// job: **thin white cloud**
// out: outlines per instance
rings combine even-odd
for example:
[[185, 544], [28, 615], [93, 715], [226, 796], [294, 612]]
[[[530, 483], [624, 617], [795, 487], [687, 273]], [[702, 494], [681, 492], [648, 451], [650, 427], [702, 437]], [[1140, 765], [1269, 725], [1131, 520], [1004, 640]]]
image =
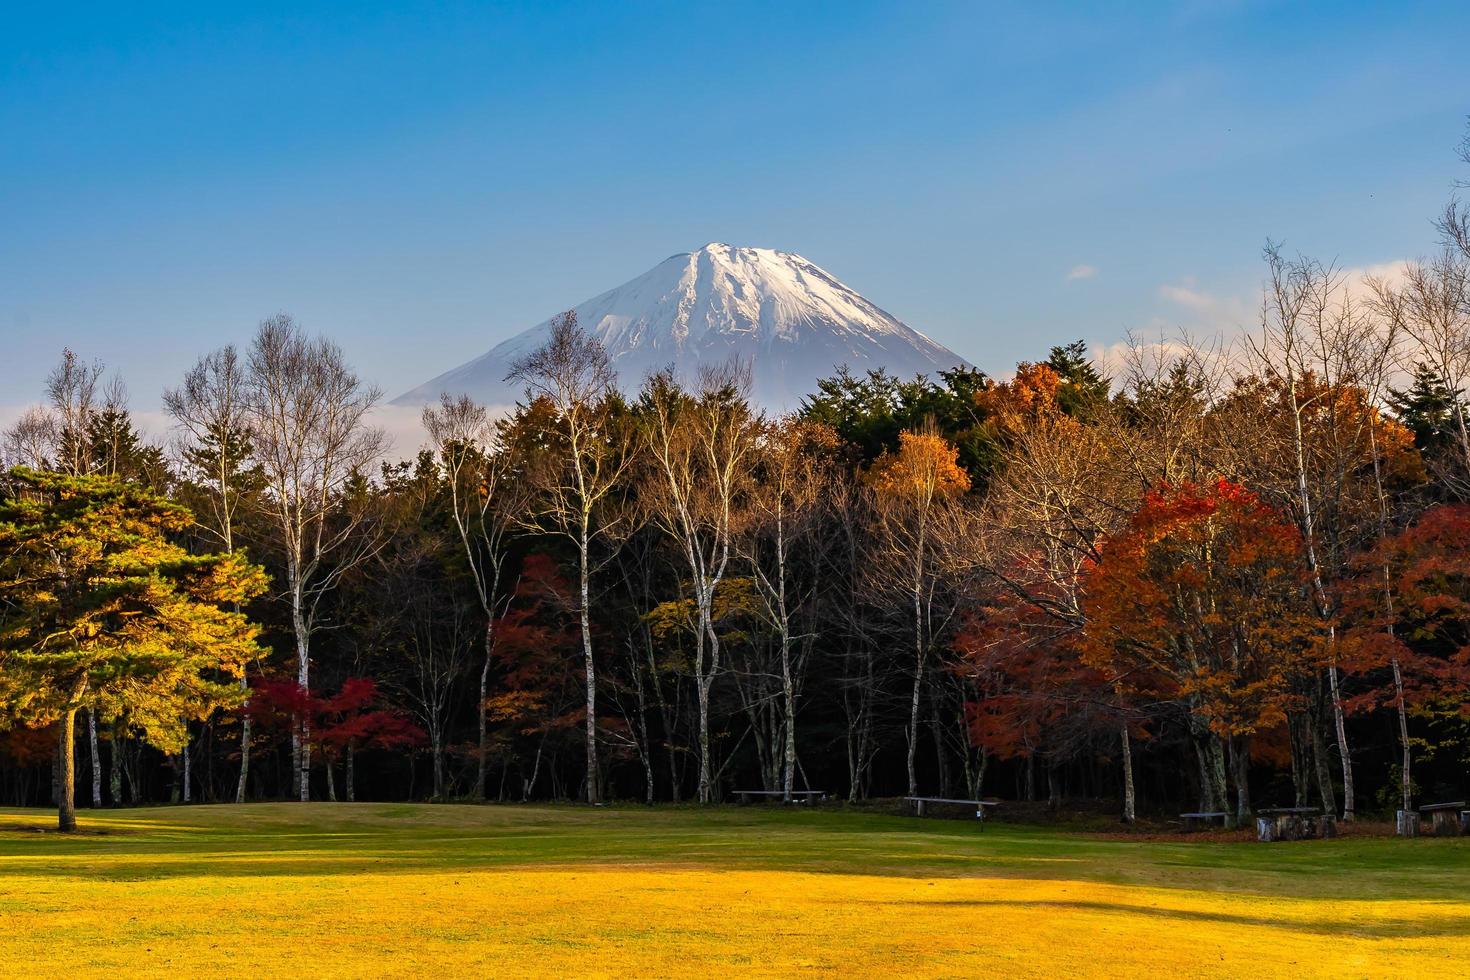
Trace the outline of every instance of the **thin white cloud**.
[[[391, 461], [414, 458], [420, 450], [430, 445], [428, 436], [422, 424], [422, 407], [381, 404], [374, 408], [368, 420], [370, 424], [383, 430], [387, 441], [384, 460]], [[515, 405], [488, 405], [487, 409], [492, 418], [508, 415], [514, 411]]]
[[1178, 284], [1163, 284], [1157, 289], [1160, 297], [1174, 304], [1198, 312], [1210, 311], [1218, 308], [1222, 301], [1197, 287], [1193, 279], [1189, 278]]
[[1094, 278], [1098, 275], [1098, 269], [1092, 265], [1086, 264], [1077, 264], [1068, 273], [1066, 277], [1066, 281], [1082, 280]]

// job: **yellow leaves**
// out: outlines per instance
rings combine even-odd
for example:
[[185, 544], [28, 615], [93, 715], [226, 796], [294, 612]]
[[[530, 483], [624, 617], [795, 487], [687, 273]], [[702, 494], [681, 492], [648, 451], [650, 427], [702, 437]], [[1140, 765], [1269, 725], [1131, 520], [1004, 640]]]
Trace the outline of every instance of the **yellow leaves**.
[[0, 556], [0, 600], [20, 611], [0, 634], [0, 655], [8, 655], [0, 702], [22, 720], [43, 722], [77, 706], [82, 693], [110, 717], [125, 716], [129, 725], [166, 750], [181, 738], [180, 718], [200, 716], [238, 699], [234, 684], [220, 683], [238, 677], [246, 660], [258, 655], [257, 628], [239, 613], [224, 608], [259, 594], [267, 587], [264, 571], [238, 556], [193, 556], [167, 535], [193, 523], [187, 511], [139, 487], [101, 478], [75, 478], [49, 473], [19, 477], [32, 486], [41, 506], [17, 506], [15, 499], [0, 499], [0, 535], [13, 545]]
[[884, 452], [873, 464], [867, 475], [869, 483], [880, 497], [924, 501], [961, 495], [970, 489], [970, 478], [958, 462], [958, 449], [937, 433], [906, 431], [900, 434], [900, 445], [897, 453]]

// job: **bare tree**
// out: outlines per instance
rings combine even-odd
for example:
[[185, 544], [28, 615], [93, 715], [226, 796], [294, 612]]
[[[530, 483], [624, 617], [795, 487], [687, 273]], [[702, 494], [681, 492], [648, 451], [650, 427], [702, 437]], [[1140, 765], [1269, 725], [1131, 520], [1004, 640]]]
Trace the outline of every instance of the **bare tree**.
[[56, 453], [53, 462], [58, 469], [72, 475], [82, 475], [91, 471], [92, 449], [88, 434], [97, 411], [97, 388], [104, 369], [100, 362], [86, 364], [68, 347], [63, 352], [61, 361], [48, 377], [46, 385], [47, 396], [55, 419]]
[[742, 502], [762, 422], [745, 400], [749, 372], [735, 365], [703, 370], [696, 393], [685, 393], [668, 373], [653, 376], [645, 386], [642, 405], [647, 415], [646, 444], [652, 475], [648, 485], [651, 520], [673, 539], [690, 578], [688, 586], [696, 615], [694, 661], [701, 761], [698, 798], [703, 804], [713, 801], [713, 791], [709, 736], [710, 691], [721, 669], [720, 641], [714, 615], [715, 593], [730, 567]]
[[874, 591], [908, 607], [909, 644], [913, 653], [907, 747], [908, 795], [918, 794], [916, 759], [922, 698], [931, 652], [952, 613], [935, 604], [940, 588], [941, 563], [937, 561], [935, 531], [945, 508], [958, 505], [957, 498], [970, 488], [968, 476], [957, 464], [957, 452], [930, 423], [920, 431], [902, 433], [900, 450], [878, 458], [868, 476], [873, 489], [876, 520], [874, 562], [867, 572]]
[[[1276, 453], [1264, 456], [1251, 468], [1255, 484], [1275, 494], [1300, 527], [1311, 584], [1319, 614], [1326, 623], [1329, 640], [1336, 640], [1331, 582], [1343, 573], [1349, 553], [1383, 532], [1375, 407], [1348, 402], [1349, 392], [1362, 392], [1371, 400], [1383, 389], [1394, 343], [1394, 317], [1373, 317], [1368, 306], [1357, 302], [1338, 268], [1304, 258], [1286, 260], [1276, 245], [1268, 244], [1265, 253], [1269, 271], [1260, 337], [1248, 346], [1267, 388], [1274, 386], [1288, 429], [1281, 480], [1270, 478]], [[1354, 819], [1355, 787], [1337, 664], [1334, 658], [1326, 669], [1343, 782], [1343, 819]], [[1379, 289], [1381, 309], [1392, 291]], [[1375, 474], [1372, 486], [1361, 478], [1365, 471]], [[1324, 785], [1324, 804], [1331, 788]]]
[[[817, 592], [816, 580], [799, 581], [795, 573], [794, 551], [810, 539], [833, 479], [830, 461], [838, 446], [837, 434], [825, 426], [789, 417], [769, 425], [761, 435], [755, 458], [758, 472], [751, 493], [752, 527], [740, 538], [768, 624], [775, 630], [779, 652], [783, 715], [782, 780], [783, 800], [791, 801], [796, 764], [796, 703], [805, 661], [797, 640], [810, 640], [810, 632], [799, 637], [795, 621]], [[815, 559], [807, 567], [816, 568]]]
[[613, 555], [593, 556], [602, 544], [613, 544], [612, 554], [626, 523], [614, 505], [634, 455], [634, 446], [626, 425], [616, 415], [615, 373], [603, 344], [580, 329], [572, 310], [553, 321], [546, 343], [515, 363], [508, 378], [524, 384], [531, 402], [542, 401], [551, 411], [554, 445], [540, 455], [528, 474], [538, 495], [534, 517], [573, 543], [578, 563], [578, 610], [585, 674], [586, 797], [589, 803], [601, 803], [596, 706], [597, 681], [590, 613], [591, 578]]
[[41, 406], [30, 406], [4, 434], [3, 455], [5, 463], [12, 466], [25, 466], [35, 469], [44, 469], [50, 466], [57, 447], [59, 433], [54, 415]]
[[[385, 444], [383, 432], [368, 425], [367, 415], [381, 396], [376, 388], [364, 384], [346, 363], [339, 347], [324, 338], [309, 338], [287, 315], [279, 315], [262, 322], [248, 352], [244, 404], [252, 440], [252, 451], [266, 489], [262, 502], [286, 567], [285, 599], [289, 604], [296, 649], [298, 685], [309, 690], [311, 638], [321, 625], [322, 602], [346, 572], [374, 554], [381, 542], [365, 531], [363, 511], [345, 505], [344, 494], [350, 480], [364, 473], [381, 455]], [[298, 776], [300, 800], [309, 801], [310, 753], [308, 722], [303, 718], [293, 734], [293, 760]]]
[[[1436, 223], [1446, 247], [1458, 251], [1465, 260], [1470, 261], [1470, 207], [1456, 196], [1452, 196]], [[1470, 126], [1457, 149], [1457, 154], [1463, 163], [1470, 164]], [[1456, 181], [1458, 188], [1470, 187], [1470, 179], [1461, 179]]]
[[[419, 720], [429, 738], [435, 799], [444, 800], [452, 795], [445, 765], [456, 700], [453, 696], [479, 632], [471, 606], [462, 601], [447, 572], [448, 542], [411, 524], [403, 527], [372, 569], [378, 577], [375, 589], [382, 629], [379, 635], [384, 647], [401, 657], [409, 670], [394, 684]], [[411, 510], [425, 502], [408, 500], [405, 507]], [[420, 515], [402, 515], [416, 523]]]
[[[245, 491], [240, 478], [250, 450], [250, 423], [247, 414], [245, 368], [233, 346], [227, 346], [200, 358], [184, 377], [181, 386], [164, 391], [164, 406], [179, 428], [181, 461], [204, 491], [209, 515], [196, 523], [227, 554], [236, 552], [235, 524]], [[241, 714], [241, 761], [235, 796], [237, 804], [245, 802], [251, 758], [252, 727], [248, 709]], [[242, 692], [248, 692], [247, 671], [242, 667], [240, 682]]]
[[1456, 465], [1439, 474], [1458, 497], [1470, 498], [1470, 426], [1461, 396], [1470, 384], [1470, 260], [1448, 249], [1432, 259], [1409, 262], [1399, 283], [1380, 278], [1370, 283], [1378, 310], [1393, 328], [1408, 339], [1402, 352], [1408, 360], [1421, 363], [1433, 370], [1454, 395], [1450, 402], [1455, 426]]
[[445, 394], [438, 407], [426, 406], [421, 418], [432, 442], [449, 488], [452, 516], [484, 619], [483, 648], [477, 713], [479, 743], [475, 795], [485, 799], [489, 749], [485, 706], [495, 641], [495, 620], [503, 612], [506, 598], [501, 592], [509, 535], [526, 506], [524, 482], [513, 478], [511, 453], [499, 440], [497, 428], [486, 409], [465, 395], [457, 399]]

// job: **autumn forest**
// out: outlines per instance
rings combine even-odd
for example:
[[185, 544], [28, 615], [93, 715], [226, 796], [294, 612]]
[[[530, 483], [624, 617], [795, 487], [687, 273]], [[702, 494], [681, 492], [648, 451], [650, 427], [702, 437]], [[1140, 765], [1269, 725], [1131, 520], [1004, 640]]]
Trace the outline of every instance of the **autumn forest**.
[[513, 373], [526, 397], [508, 413], [453, 397], [423, 411], [426, 445], [412, 458], [390, 461], [372, 413], [379, 397], [337, 345], [278, 315], [243, 345], [209, 352], [163, 397], [173, 428], [155, 444], [133, 423], [122, 381], [70, 349], [37, 388], [45, 400], [6, 432], [0, 506], [0, 792], [11, 804], [58, 804], [64, 829], [75, 824], [74, 806], [273, 799], [719, 801], [747, 789], [785, 796], [818, 789], [852, 801], [904, 795], [1098, 803], [1129, 823], [1145, 812], [1222, 811], [1243, 822], [1260, 806], [1319, 806], [1348, 820], [1464, 793], [1470, 745], [1470, 438], [1464, 395], [1470, 376], [1470, 221], [1456, 202], [1439, 219], [1440, 250], [1386, 278], [1363, 278], [1268, 245], [1259, 323], [1239, 338], [1138, 337], [1103, 365], [1079, 342], [1020, 365], [1003, 381], [969, 368], [916, 379], [839, 371], [787, 416], [766, 416], [748, 400], [749, 372], [738, 363], [622, 388], [606, 353], [569, 313]]

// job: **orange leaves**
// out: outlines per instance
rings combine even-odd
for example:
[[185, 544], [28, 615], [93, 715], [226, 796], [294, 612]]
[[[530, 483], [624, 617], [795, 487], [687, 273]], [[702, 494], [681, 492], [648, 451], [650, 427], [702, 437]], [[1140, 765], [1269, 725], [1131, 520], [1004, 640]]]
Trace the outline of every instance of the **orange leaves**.
[[1464, 704], [1470, 694], [1470, 505], [1458, 504], [1430, 508], [1412, 525], [1382, 541], [1377, 548], [1359, 557], [1342, 589], [1342, 612], [1349, 625], [1342, 644], [1343, 666], [1368, 688], [1349, 707], [1370, 708], [1397, 700], [1386, 669], [1397, 659], [1406, 703], [1424, 709], [1438, 702]]
[[1022, 363], [1018, 365], [1015, 378], [976, 393], [975, 402], [1002, 436], [1019, 430], [1028, 419], [1061, 414], [1058, 398], [1063, 382], [1057, 371], [1045, 364]]
[[970, 478], [958, 462], [958, 449], [937, 433], [906, 431], [900, 434], [900, 446], [897, 453], [884, 452], [874, 463], [868, 474], [869, 483], [880, 497], [929, 500], [957, 496], [970, 490]]
[[1084, 572], [1084, 607], [1088, 620], [1083, 657], [1091, 664], [1154, 679], [1160, 695], [1183, 699], [1221, 735], [1246, 734], [1280, 722], [1291, 698], [1291, 681], [1316, 664], [1322, 653], [1320, 622], [1307, 603], [1301, 581], [1301, 542], [1297, 530], [1246, 488], [1222, 479], [1213, 483], [1160, 486], [1147, 495], [1125, 531], [1102, 544], [1101, 558]]

